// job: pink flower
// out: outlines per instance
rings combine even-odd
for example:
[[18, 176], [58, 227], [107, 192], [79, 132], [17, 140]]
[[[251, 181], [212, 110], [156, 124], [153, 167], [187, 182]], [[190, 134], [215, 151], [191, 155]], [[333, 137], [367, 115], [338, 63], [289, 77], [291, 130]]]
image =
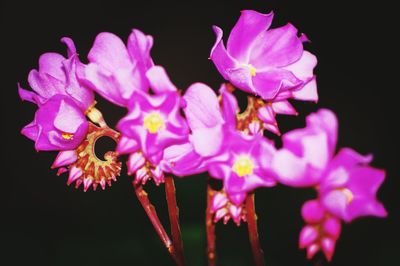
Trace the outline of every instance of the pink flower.
[[88, 127], [88, 123], [84, 115], [78, 105], [70, 97], [63, 95], [55, 95], [41, 104], [36, 112], [34, 121], [29, 124], [22, 129], [21, 133], [35, 142], [35, 147], [37, 151], [64, 150], [68, 150], [76, 148], [84, 138]]
[[[283, 148], [276, 152], [272, 162], [272, 167], [278, 181], [289, 186], [300, 187], [315, 187], [318, 193], [318, 199], [305, 204], [302, 211], [304, 219], [311, 226], [306, 226], [300, 236], [300, 246], [308, 249], [308, 256], [312, 257], [321, 248], [329, 260], [333, 256], [335, 242], [340, 232], [340, 225], [335, 225], [341, 221], [350, 222], [359, 217], [370, 215], [384, 218], [387, 214], [383, 206], [376, 198], [376, 194], [385, 177], [384, 171], [369, 166], [373, 156], [363, 156], [348, 148], [341, 149], [338, 154], [334, 155], [337, 138], [337, 119], [331, 111], [324, 109], [307, 117], [307, 127], [286, 133], [283, 137]], [[316, 230], [322, 226], [323, 230]], [[334, 230], [329, 226], [335, 226]]]
[[213, 26], [217, 39], [211, 51], [210, 58], [214, 63], [221, 75], [236, 87], [251, 94], [258, 95], [269, 103], [269, 104], [259, 110], [259, 118], [267, 125], [266, 129], [279, 134], [275, 119], [276, 114], [296, 115], [296, 111], [286, 99], [292, 98], [299, 100], [314, 101], [318, 100], [316, 84], [313, 70], [317, 62], [315, 56], [303, 49], [303, 42], [308, 40], [304, 35], [297, 37], [297, 29], [291, 24], [275, 29], [269, 29], [273, 18], [273, 13], [263, 14], [250, 10], [244, 10], [229, 36], [226, 50], [222, 38], [223, 32], [219, 27]]
[[68, 59], [57, 53], [46, 53], [41, 56], [39, 60], [39, 70], [31, 70], [28, 77], [29, 84], [35, 92], [28, 91], [23, 89], [19, 86], [19, 94], [22, 99], [35, 103], [39, 105], [44, 103], [52, 97], [56, 95], [62, 95], [70, 97], [77, 104], [80, 109], [84, 112], [94, 104], [94, 96], [93, 92], [84, 86], [81, 85], [77, 78], [77, 73], [78, 69], [81, 64], [77, 56], [76, 50], [73, 41], [68, 38], [62, 38], [61, 40], [67, 45]]
[[120, 106], [127, 106], [130, 99], [134, 91], [142, 91], [147, 92], [149, 84], [145, 76], [147, 70], [153, 66], [153, 62], [150, 56], [150, 51], [153, 44], [153, 40], [151, 36], [143, 34], [141, 31], [134, 29], [128, 38], [128, 42], [126, 47], [119, 37], [111, 33], [105, 32], [101, 33], [97, 36], [93, 45], [88, 55], [89, 64], [85, 66], [80, 74], [81, 79], [98, 93], [111, 102]]
[[248, 136], [236, 131], [229, 131], [224, 133], [224, 144], [219, 152], [224, 159], [216, 161], [210, 162], [208, 166], [208, 171], [212, 177], [223, 180], [224, 190], [228, 195], [229, 199], [236, 205], [242, 204], [247, 192], [251, 191], [258, 187], [270, 187], [275, 185], [276, 181], [269, 169], [270, 164], [275, 150], [273, 144], [261, 135], [252, 136]]
[[223, 127], [236, 128], [236, 113], [238, 109], [237, 102], [233, 95], [227, 92], [223, 84], [220, 89], [222, 102], [222, 109], [217, 96], [213, 90], [205, 84], [199, 83], [195, 83], [188, 88], [183, 97], [184, 103], [183, 108], [191, 133], [187, 142], [180, 145], [169, 146], [164, 152], [164, 156], [160, 166], [166, 171], [179, 176], [185, 176], [199, 173], [207, 171], [208, 162], [223, 159], [219, 154], [221, 147], [224, 143]]
[[[157, 183], [163, 182], [163, 171], [157, 166], [162, 158], [165, 149], [173, 145], [179, 145], [187, 142], [189, 130], [185, 120], [180, 114], [181, 98], [177, 91], [176, 87], [171, 83], [163, 68], [154, 65], [146, 74], [152, 90], [155, 95], [151, 95], [140, 91], [134, 92], [128, 105], [128, 114], [120, 120], [117, 126], [123, 136], [118, 144], [117, 151], [121, 153], [131, 153], [128, 162], [128, 171], [132, 174], [136, 172], [136, 182], [146, 182], [151, 175]], [[146, 165], [146, 161], [150, 162], [150, 166]]]

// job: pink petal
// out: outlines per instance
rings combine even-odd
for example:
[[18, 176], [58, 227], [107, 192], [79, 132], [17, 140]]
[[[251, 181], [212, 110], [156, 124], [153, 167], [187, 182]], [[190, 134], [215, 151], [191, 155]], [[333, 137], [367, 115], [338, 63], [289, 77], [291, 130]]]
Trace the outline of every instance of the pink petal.
[[309, 101], [318, 102], [318, 97], [316, 80], [317, 79], [313, 78], [305, 84], [301, 89], [293, 91], [292, 94], [294, 99], [305, 101]]
[[39, 72], [48, 74], [61, 81], [65, 82], [66, 78], [65, 71], [64, 73], [62, 62], [67, 59], [65, 58], [61, 55], [57, 53], [46, 53], [42, 55], [41, 55], [39, 59]]
[[321, 244], [322, 250], [324, 254], [328, 261], [331, 261], [332, 257], [334, 253], [335, 247], [335, 240], [327, 237], [322, 239]]
[[225, 194], [221, 193], [216, 193], [213, 198], [212, 201], [211, 210], [214, 212], [225, 206], [227, 204], [228, 200]]
[[119, 154], [126, 154], [136, 152], [139, 148], [138, 143], [133, 139], [123, 136], [122, 136], [118, 142], [116, 150]]
[[295, 115], [299, 114], [297, 112], [291, 104], [287, 101], [278, 101], [276, 102], [272, 102], [272, 108], [275, 113], [280, 114], [291, 115]]
[[59, 152], [56, 158], [51, 167], [52, 168], [56, 168], [74, 163], [78, 158], [78, 156], [75, 150], [66, 150], [68, 151], [63, 151]]
[[287, 66], [299, 60], [303, 52], [303, 46], [301, 40], [297, 36], [297, 29], [290, 23], [282, 27], [265, 31], [257, 40], [252, 47], [250, 59], [249, 61], [254, 67], [259, 68], [280, 67]]
[[213, 29], [216, 35], [216, 41], [211, 51], [210, 55], [210, 59], [211, 59], [222, 76], [228, 81], [229, 77], [227, 73], [228, 70], [233, 68], [236, 66], [235, 59], [234, 59], [228, 54], [226, 50], [222, 39], [223, 35], [223, 31], [218, 27], [213, 25]]
[[275, 115], [274, 111], [273, 111], [271, 106], [266, 105], [260, 108], [259, 107], [258, 114], [258, 118], [262, 121], [266, 123], [273, 124], [277, 123], [276, 122]]
[[299, 246], [300, 248], [304, 248], [312, 244], [318, 238], [319, 234], [318, 230], [313, 226], [308, 225], [308, 226], [303, 227], [303, 228], [300, 233], [299, 242]]
[[76, 54], [77, 53], [76, 50], [74, 43], [71, 38], [67, 37], [63, 37], [62, 39], [61, 37], [61, 42], [65, 44], [67, 47], [67, 53], [68, 57], [70, 57]]
[[283, 68], [290, 71], [298, 78], [302, 80], [306, 80], [312, 78], [314, 74], [313, 75], [313, 70], [315, 67], [317, 63], [317, 59], [314, 55], [307, 51], [303, 51], [303, 52], [300, 58], [295, 62]]
[[90, 62], [94, 62], [110, 71], [132, 67], [132, 62], [130, 61], [130, 57], [126, 48], [124, 44], [119, 37], [111, 33], [103, 32], [98, 34], [90, 51], [89, 50], [88, 58]]
[[192, 130], [202, 128], [210, 128], [224, 123], [220, 109], [218, 99], [216, 95], [212, 89], [206, 85], [201, 83], [195, 83], [188, 88], [183, 97], [186, 102], [186, 106], [184, 110], [189, 125]]
[[240, 62], [248, 63], [249, 58], [250, 54], [252, 45], [260, 34], [265, 31], [269, 28], [272, 22], [273, 18], [273, 12], [267, 14], [263, 14], [255, 11], [249, 10], [243, 10], [240, 17], [230, 34], [227, 44], [227, 48], [229, 53]]
[[310, 200], [306, 202], [305, 202], [302, 207], [301, 212], [303, 219], [308, 223], [312, 224], [316, 224], [321, 222], [325, 215], [325, 212], [318, 200]]
[[170, 80], [164, 68], [160, 66], [153, 66], [153, 67], [149, 69], [146, 73], [146, 75], [150, 83], [150, 85], [152, 89], [155, 93], [160, 93], [173, 91], [177, 91], [177, 89], [173, 83]]
[[64, 132], [69, 133], [75, 133], [85, 120], [86, 120], [81, 110], [76, 107], [78, 106], [74, 106], [69, 104], [65, 101], [61, 101], [60, 107], [57, 115], [54, 121], [54, 126], [58, 129]]
[[[83, 172], [81, 168], [78, 168], [74, 166], [70, 169], [68, 180], [67, 183], [67, 185], [69, 185], [71, 184], [83, 175]], [[77, 184], [79, 187], [78, 183]]]
[[217, 126], [210, 128], [199, 128], [192, 131], [192, 136], [191, 140], [193, 144], [194, 150], [200, 155], [204, 157], [216, 155], [219, 151], [223, 142], [223, 138], [222, 127], [217, 125]]
[[139, 30], [133, 29], [128, 39], [127, 49], [132, 61], [136, 61], [142, 69], [146, 69], [150, 68], [153, 64], [152, 60], [150, 56], [150, 51], [153, 45], [153, 40], [152, 36], [145, 34]]
[[316, 253], [320, 250], [320, 246], [317, 244], [312, 244], [314, 245], [310, 245], [307, 249], [307, 257], [308, 259], [312, 259]]
[[330, 236], [334, 239], [338, 239], [341, 232], [341, 225], [340, 220], [337, 219], [333, 217], [329, 217], [323, 224], [323, 229], [324, 233], [329, 235]]
[[128, 171], [128, 175], [132, 175], [134, 173], [144, 165], [146, 160], [140, 152], [136, 152], [131, 154], [130, 155], [127, 162]]

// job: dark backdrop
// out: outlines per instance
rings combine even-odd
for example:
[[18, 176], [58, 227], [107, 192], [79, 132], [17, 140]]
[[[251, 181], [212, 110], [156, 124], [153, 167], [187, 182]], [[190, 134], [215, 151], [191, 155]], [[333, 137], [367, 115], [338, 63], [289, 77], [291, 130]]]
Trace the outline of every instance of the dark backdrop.
[[[321, 107], [331, 108], [337, 113], [340, 123], [340, 146], [350, 146], [363, 153], [374, 152], [374, 166], [387, 169], [387, 177], [378, 195], [389, 211], [389, 219], [364, 218], [345, 226], [331, 265], [400, 265], [399, 214], [398, 136], [398, 108], [395, 104], [398, 88], [397, 40], [398, 30], [394, 7], [380, 1], [207, 1], [190, 2], [113, 0], [109, 1], [31, 1], [1, 0], [1, 189], [1, 265], [173, 265], [134, 196], [129, 177], [122, 175], [110, 190], [84, 193], [66, 185], [66, 176], [57, 177], [50, 167], [55, 153], [35, 153], [32, 142], [19, 134], [20, 129], [32, 120], [35, 108], [32, 104], [20, 102], [16, 84], [19, 80], [25, 87], [28, 72], [37, 66], [37, 58], [46, 51], [65, 52], [65, 48], [58, 40], [65, 35], [74, 39], [83, 61], [94, 39], [99, 32], [108, 31], [115, 33], [125, 40], [134, 27], [154, 36], [155, 44], [152, 53], [155, 62], [166, 67], [173, 82], [181, 88], [187, 88], [192, 82], [203, 81], [216, 89], [223, 80], [207, 58], [215, 38], [210, 26], [216, 24], [228, 32], [237, 20], [242, 9], [254, 9], [261, 12], [276, 11], [275, 27], [291, 22], [313, 41], [305, 47], [319, 57], [317, 72], [320, 100], [318, 105], [299, 103], [295, 104], [303, 114], [298, 117], [278, 117], [283, 132], [304, 125], [304, 115]], [[267, 265], [326, 265], [321, 255], [311, 262], [306, 261], [304, 252], [297, 249], [298, 233], [302, 225], [299, 212], [303, 201], [314, 196], [311, 190], [298, 190], [279, 187], [257, 191], [257, 208], [261, 241], [266, 254]], [[203, 225], [205, 204], [205, 179], [203, 175], [176, 180], [187, 265], [205, 265], [205, 238]], [[219, 265], [251, 265], [251, 256], [245, 227], [217, 225]], [[150, 195], [160, 211], [163, 221], [167, 222], [163, 189], [149, 186]], [[109, 122], [115, 123], [124, 111], [101, 100], [99, 105]]]

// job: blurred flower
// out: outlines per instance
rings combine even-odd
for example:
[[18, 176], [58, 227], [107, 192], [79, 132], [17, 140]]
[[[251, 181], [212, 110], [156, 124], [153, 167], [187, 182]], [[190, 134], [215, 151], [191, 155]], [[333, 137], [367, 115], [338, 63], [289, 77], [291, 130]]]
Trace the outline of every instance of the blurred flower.
[[[341, 220], [349, 222], [359, 217], [370, 215], [384, 218], [387, 214], [382, 204], [377, 201], [376, 194], [385, 177], [384, 171], [368, 166], [373, 156], [363, 156], [348, 148], [341, 149], [338, 154], [334, 156], [337, 139], [337, 118], [330, 110], [323, 109], [307, 117], [307, 126], [302, 129], [294, 130], [283, 135], [283, 148], [277, 151], [272, 161], [272, 168], [275, 172], [278, 181], [289, 186], [299, 187], [312, 186], [318, 191], [318, 200], [306, 203], [303, 209], [303, 216], [308, 223], [324, 226], [330, 220], [329, 224], [336, 223]], [[309, 257], [322, 248], [327, 258], [331, 259], [334, 249], [334, 244], [339, 235], [339, 230], [334, 234], [328, 232], [329, 237], [321, 236], [317, 239], [319, 244], [315, 244], [315, 231], [322, 232], [307, 226], [303, 229], [300, 239], [300, 246], [308, 248]]]
[[90, 87], [109, 101], [120, 106], [127, 106], [130, 99], [134, 91], [147, 91], [149, 86], [145, 74], [149, 68], [153, 66], [153, 62], [150, 56], [150, 51], [153, 44], [153, 40], [151, 36], [143, 34], [141, 31], [134, 29], [128, 39], [127, 46], [125, 46], [121, 39], [112, 33], [104, 32], [98, 35], [88, 55], [89, 64], [83, 67], [82, 71], [80, 71], [80, 78]]

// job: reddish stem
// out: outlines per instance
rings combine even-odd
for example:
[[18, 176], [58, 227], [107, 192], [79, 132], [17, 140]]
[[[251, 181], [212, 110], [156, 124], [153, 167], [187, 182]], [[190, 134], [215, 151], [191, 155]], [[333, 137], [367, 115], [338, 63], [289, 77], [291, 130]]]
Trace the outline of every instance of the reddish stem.
[[148, 198], [148, 196], [146, 192], [141, 185], [137, 185], [133, 184], [134, 187], [136, 195], [146, 213], [150, 220], [156, 232], [173, 259], [175, 261], [176, 265], [181, 265], [179, 259], [176, 254], [174, 247], [169, 237], [159, 219], [157, 215], [156, 211], [154, 207], [150, 202]]
[[255, 212], [255, 204], [254, 193], [252, 193], [247, 196], [245, 204], [246, 212], [246, 217], [248, 228], [249, 240], [251, 245], [253, 256], [255, 263], [256, 266], [264, 266], [265, 264], [264, 257], [264, 253], [260, 245], [258, 232], [257, 225], [257, 216]]
[[169, 217], [171, 229], [173, 244], [175, 249], [176, 255], [179, 260], [179, 266], [183, 266], [185, 264], [184, 261], [183, 242], [181, 237], [181, 233], [179, 221], [179, 209], [177, 205], [176, 198], [176, 193], [175, 189], [174, 180], [172, 176], [165, 176], [165, 187], [166, 197], [168, 208]]
[[206, 222], [207, 244], [207, 252], [208, 266], [215, 266], [216, 264], [216, 243], [215, 228], [215, 224], [213, 220], [213, 214], [211, 209], [212, 199], [215, 192], [208, 183], [207, 190], [207, 201], [206, 218]]

